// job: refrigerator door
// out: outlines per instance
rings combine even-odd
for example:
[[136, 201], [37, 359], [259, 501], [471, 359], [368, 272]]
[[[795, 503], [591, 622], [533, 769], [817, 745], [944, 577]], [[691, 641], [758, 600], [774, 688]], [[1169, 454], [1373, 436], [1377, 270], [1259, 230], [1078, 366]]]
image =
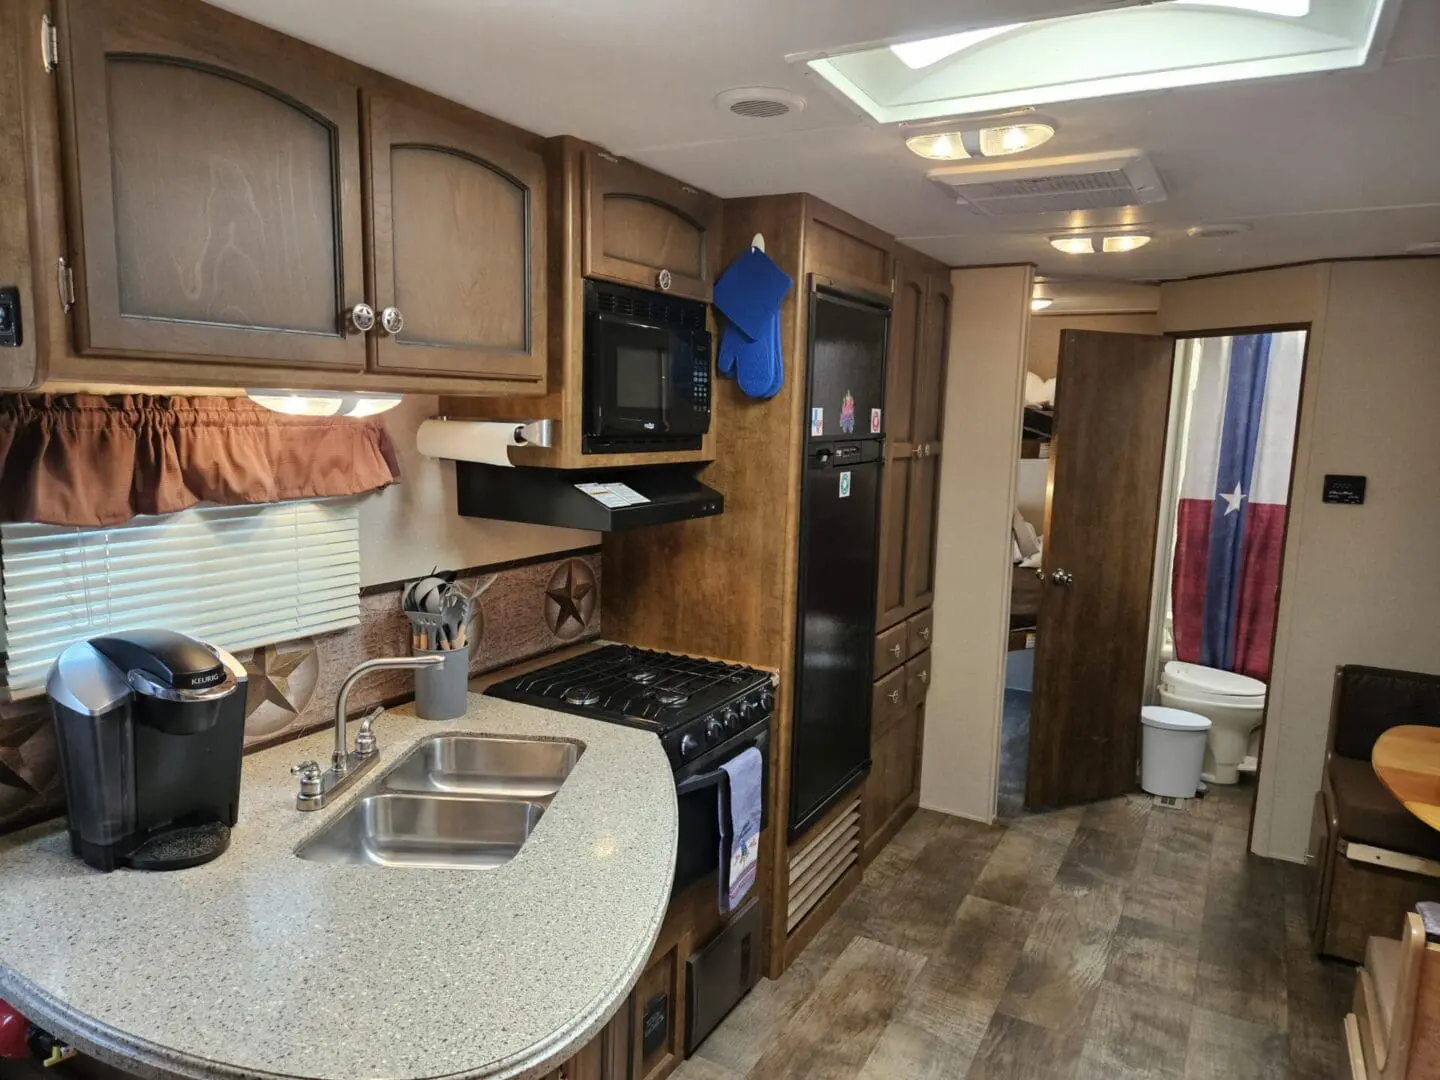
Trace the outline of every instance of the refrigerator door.
[[828, 445], [809, 455], [806, 469], [801, 543], [797, 671], [798, 676], [793, 733], [789, 834], [792, 838], [807, 828], [869, 771], [869, 760], [881, 442], [866, 441]]
[[890, 316], [889, 309], [818, 286], [811, 292], [810, 332], [809, 409], [806, 419], [810, 441], [858, 439], [883, 436], [885, 364]]

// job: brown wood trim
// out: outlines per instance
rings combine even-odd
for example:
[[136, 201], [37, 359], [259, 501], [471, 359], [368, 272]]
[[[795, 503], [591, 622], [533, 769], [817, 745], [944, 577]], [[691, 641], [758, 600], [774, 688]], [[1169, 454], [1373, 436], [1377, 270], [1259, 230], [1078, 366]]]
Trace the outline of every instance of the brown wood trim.
[[[1183, 332], [1170, 331], [1162, 335], [1177, 341], [1216, 337], [1237, 336], [1294, 331], [1305, 331], [1310, 334], [1314, 322], [1297, 322], [1245, 327], [1235, 327], [1198, 330], [1187, 330]], [[1307, 339], [1307, 357], [1309, 344]]]
[[807, 295], [811, 295], [819, 289], [824, 288], [861, 301], [889, 308], [893, 299], [893, 293], [884, 293], [849, 279], [836, 278], [819, 273], [811, 272], [806, 275], [807, 287]]
[[[436, 569], [441, 573], [455, 573], [462, 576], [499, 572], [552, 561], [589, 555], [598, 555], [601, 551], [599, 544], [544, 553], [495, 563], [455, 568]], [[361, 586], [360, 593], [361, 597], [391, 590], [404, 584], [410, 578], [402, 578], [384, 582]]]
[[893, 839], [914, 814], [918, 808], [918, 786], [917, 791], [896, 809], [886, 821], [881, 823], [861, 847], [861, 866], [866, 867]]

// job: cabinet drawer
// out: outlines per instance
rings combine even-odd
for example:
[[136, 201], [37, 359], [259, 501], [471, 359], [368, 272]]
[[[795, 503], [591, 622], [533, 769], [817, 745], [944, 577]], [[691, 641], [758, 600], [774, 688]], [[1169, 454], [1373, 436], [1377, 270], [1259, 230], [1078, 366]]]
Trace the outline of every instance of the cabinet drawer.
[[907, 624], [903, 622], [877, 635], [875, 644], [874, 665], [874, 675], [878, 679], [902, 663], [906, 657], [908, 649], [908, 631]]
[[905, 700], [907, 707], [914, 709], [923, 703], [927, 694], [931, 679], [931, 654], [927, 650], [909, 661], [904, 668], [906, 677]]
[[897, 668], [888, 675], [875, 683], [872, 702], [872, 730], [878, 732], [888, 728], [906, 707], [906, 670], [902, 667]]
[[905, 624], [907, 632], [907, 658], [913, 658], [921, 652], [930, 648], [932, 643], [932, 628], [933, 616], [929, 609], [909, 618]]

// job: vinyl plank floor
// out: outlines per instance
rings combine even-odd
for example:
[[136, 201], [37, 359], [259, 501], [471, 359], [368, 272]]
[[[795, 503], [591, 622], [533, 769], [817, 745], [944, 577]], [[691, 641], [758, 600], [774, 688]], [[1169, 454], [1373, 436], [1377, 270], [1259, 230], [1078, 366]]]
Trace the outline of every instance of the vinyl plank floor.
[[1249, 787], [1240, 784], [1170, 810], [1138, 796], [1048, 813], [1022, 813], [993, 828], [920, 810], [869, 866], [860, 885], [780, 980], [763, 983], [725, 1020], [679, 1075], [680, 1080], [1078, 1080], [1331, 1080], [1344, 1074], [1341, 1023], [1353, 985], [1353, 969], [1313, 958], [1308, 943], [1308, 894], [1304, 869], [1257, 858], [1248, 852]]
[[845, 948], [799, 1010], [752, 1069], [749, 1075], [784, 1080], [803, 1077], [812, 1080], [848, 1080], [858, 1075], [879, 1042], [909, 984], [925, 963], [925, 957], [858, 936]]

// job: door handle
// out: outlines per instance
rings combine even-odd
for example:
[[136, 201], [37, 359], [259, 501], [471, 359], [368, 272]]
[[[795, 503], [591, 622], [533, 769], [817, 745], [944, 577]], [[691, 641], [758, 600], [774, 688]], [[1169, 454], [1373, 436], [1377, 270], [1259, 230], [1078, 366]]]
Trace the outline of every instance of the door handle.
[[1051, 582], [1058, 586], [1070, 586], [1074, 581], [1074, 575], [1065, 569], [1057, 569], [1051, 573], [1050, 578]]

